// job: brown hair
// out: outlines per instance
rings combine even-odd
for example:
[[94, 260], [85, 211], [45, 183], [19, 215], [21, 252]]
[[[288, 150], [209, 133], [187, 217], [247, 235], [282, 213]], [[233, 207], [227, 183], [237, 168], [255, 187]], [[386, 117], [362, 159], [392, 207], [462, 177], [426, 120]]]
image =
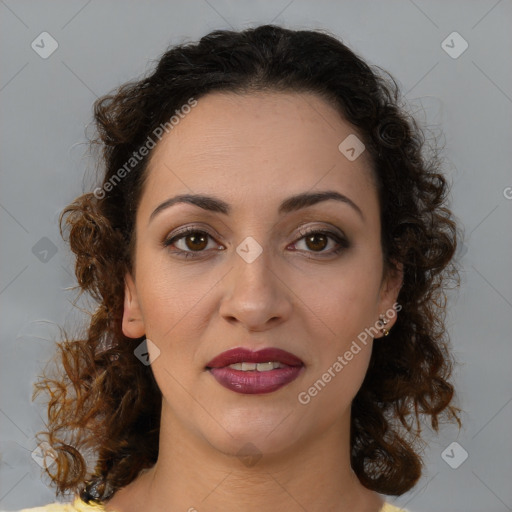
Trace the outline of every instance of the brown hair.
[[[47, 431], [43, 433], [57, 457], [56, 470], [46, 469], [60, 494], [67, 490], [79, 491], [83, 500], [102, 502], [135, 479], [141, 470], [155, 465], [158, 453], [161, 394], [150, 368], [134, 357], [134, 350], [145, 339], [128, 339], [121, 330], [125, 272], [133, 268], [134, 218], [144, 184], [150, 152], [127, 169], [126, 164], [169, 118], [192, 98], [198, 99], [213, 90], [243, 93], [262, 90], [315, 93], [338, 107], [341, 114], [359, 131], [373, 163], [381, 211], [383, 256], [388, 270], [401, 263], [405, 276], [398, 300], [402, 308], [389, 337], [374, 346], [367, 375], [352, 404], [351, 465], [364, 486], [383, 494], [400, 495], [414, 486], [421, 474], [421, 459], [416, 444], [420, 439], [420, 417], [429, 417], [435, 431], [442, 412], [461, 424], [452, 402], [454, 390], [449, 381], [453, 364], [444, 323], [446, 290], [450, 281], [458, 284], [458, 273], [452, 259], [456, 246], [456, 225], [446, 203], [448, 189], [436, 150], [426, 154], [426, 139], [415, 120], [401, 107], [397, 83], [373, 69], [336, 38], [321, 31], [296, 31], [270, 25], [240, 31], [214, 31], [195, 43], [172, 47], [161, 56], [154, 71], [142, 79], [126, 84], [95, 102], [93, 111], [99, 136], [91, 142], [102, 147], [103, 182], [100, 188], [76, 198], [60, 215], [61, 236], [64, 222], [69, 229], [69, 244], [76, 257], [75, 270], [81, 293], [87, 292], [98, 302], [85, 335], [57, 343], [59, 364], [56, 377], [44, 375], [35, 385], [34, 396], [43, 391], [49, 394]], [[91, 453], [96, 467], [90, 472], [85, 456]], [[123, 167], [122, 179], [113, 180]]]

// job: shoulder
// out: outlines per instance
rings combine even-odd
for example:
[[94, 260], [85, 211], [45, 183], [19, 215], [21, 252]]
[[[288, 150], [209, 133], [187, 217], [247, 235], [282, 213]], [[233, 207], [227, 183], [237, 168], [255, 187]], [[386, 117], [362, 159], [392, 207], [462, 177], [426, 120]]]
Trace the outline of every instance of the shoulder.
[[[100, 512], [105, 510], [103, 506], [99, 505], [89, 505], [85, 503], [78, 498], [77, 498], [71, 503], [58, 503], [58, 502], [39, 507], [22, 509], [18, 512]], [[385, 503], [379, 512], [407, 512], [407, 510], [396, 507], [388, 503]]]
[[67, 504], [55, 502], [47, 505], [31, 508], [25, 508], [20, 510], [19, 512], [71, 512], [75, 510], [72, 506], [72, 504]]
[[103, 506], [99, 505], [87, 504], [76, 497], [72, 502], [68, 503], [62, 503], [56, 502], [43, 506], [32, 508], [26, 508], [19, 511], [20, 512], [100, 512], [105, 510]]
[[389, 503], [385, 503], [379, 512], [408, 512], [406, 509], [400, 508], [390, 504]]

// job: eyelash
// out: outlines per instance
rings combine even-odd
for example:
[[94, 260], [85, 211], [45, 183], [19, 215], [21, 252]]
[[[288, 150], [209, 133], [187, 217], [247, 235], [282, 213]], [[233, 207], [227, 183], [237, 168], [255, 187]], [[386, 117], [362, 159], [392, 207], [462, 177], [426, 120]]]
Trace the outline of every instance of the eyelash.
[[[349, 248], [349, 242], [335, 233], [327, 230], [318, 230], [312, 229], [304, 231], [299, 230], [300, 237], [297, 241], [301, 240], [307, 236], [319, 234], [324, 235], [333, 240], [339, 245], [339, 247], [325, 254], [332, 254], [337, 255], [343, 250]], [[177, 241], [191, 234], [202, 234], [212, 238], [214, 237], [206, 231], [200, 230], [192, 226], [183, 229], [183, 230], [172, 237], [164, 240], [162, 245], [167, 248]], [[170, 252], [185, 258], [192, 258], [201, 257], [199, 256], [206, 251], [186, 251], [178, 249]], [[323, 252], [318, 252], [315, 254], [323, 255]], [[307, 251], [311, 252], [315, 253], [315, 251]]]

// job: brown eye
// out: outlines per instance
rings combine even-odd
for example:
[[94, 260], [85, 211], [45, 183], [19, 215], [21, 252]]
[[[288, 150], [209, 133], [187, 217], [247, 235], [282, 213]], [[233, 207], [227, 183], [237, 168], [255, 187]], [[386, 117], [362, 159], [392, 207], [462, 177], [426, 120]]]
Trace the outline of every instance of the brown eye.
[[201, 233], [201, 234], [195, 233], [197, 234], [190, 234], [183, 237], [185, 241], [186, 246], [190, 249], [195, 251], [197, 250], [201, 251], [202, 249], [206, 248], [208, 241], [208, 237], [209, 235]]
[[185, 257], [193, 257], [203, 252], [204, 252], [208, 245], [209, 239], [213, 239], [209, 233], [192, 228], [187, 228], [180, 233], [162, 242], [164, 247], [170, 247], [174, 249], [172, 252], [179, 255], [183, 255]]
[[[337, 234], [329, 231], [313, 230], [304, 232], [299, 232], [302, 237], [299, 241], [294, 243], [293, 245], [298, 245], [298, 243], [304, 241], [305, 248], [306, 252], [318, 253], [322, 255], [337, 254], [343, 249], [350, 247], [348, 241]], [[330, 241], [334, 242], [334, 248], [330, 250], [325, 250], [329, 245]]]
[[306, 243], [309, 248], [315, 251], [322, 251], [327, 246], [328, 242], [328, 238], [325, 234], [321, 233], [315, 233], [307, 236], [305, 238]]

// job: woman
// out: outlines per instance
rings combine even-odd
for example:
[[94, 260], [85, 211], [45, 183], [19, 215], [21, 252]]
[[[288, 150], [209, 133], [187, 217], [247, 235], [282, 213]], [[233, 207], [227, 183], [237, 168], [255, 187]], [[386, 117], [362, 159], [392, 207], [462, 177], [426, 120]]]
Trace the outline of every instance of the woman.
[[335, 37], [316, 31], [294, 31], [267, 25], [239, 32], [215, 31], [196, 44], [179, 45], [166, 52], [150, 75], [96, 101], [95, 115], [105, 170], [100, 186], [76, 199], [62, 213], [75, 257], [79, 287], [99, 301], [84, 338], [59, 342], [60, 374], [40, 378], [34, 393], [48, 392], [49, 431], [43, 433], [55, 462], [46, 469], [59, 492], [74, 491], [74, 503], [30, 510], [172, 511], [177, 510], [323, 510], [361, 512], [396, 511], [381, 495], [402, 495], [416, 484], [421, 475], [420, 418], [428, 418], [436, 431], [441, 414], [459, 423], [450, 376], [452, 360], [444, 327], [444, 289], [457, 274], [452, 259], [456, 246], [456, 227], [446, 203], [447, 187], [434, 153], [426, 156], [422, 132], [400, 107], [397, 84], [380, 76]]

